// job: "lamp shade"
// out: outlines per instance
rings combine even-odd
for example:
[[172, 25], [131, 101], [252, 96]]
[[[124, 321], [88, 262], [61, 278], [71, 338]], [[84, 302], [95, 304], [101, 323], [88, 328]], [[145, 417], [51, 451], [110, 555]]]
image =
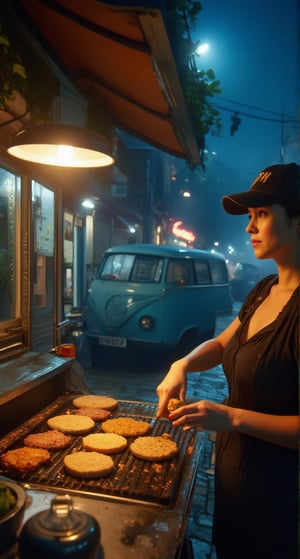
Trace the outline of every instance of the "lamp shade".
[[114, 163], [113, 151], [113, 147], [109, 140], [100, 134], [89, 129], [79, 127], [70, 125], [58, 124], [44, 124], [18, 133], [13, 142], [8, 148], [8, 153], [13, 156], [31, 162], [55, 166], [79, 168], [104, 167]]

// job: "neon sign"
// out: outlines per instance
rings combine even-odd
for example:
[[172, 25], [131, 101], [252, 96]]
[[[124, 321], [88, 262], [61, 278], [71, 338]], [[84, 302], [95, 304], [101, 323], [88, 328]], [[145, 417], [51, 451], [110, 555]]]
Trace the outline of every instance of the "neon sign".
[[190, 243], [195, 241], [196, 237], [192, 230], [184, 228], [183, 225], [183, 221], [175, 221], [172, 226], [171, 231], [174, 236], [181, 238]]

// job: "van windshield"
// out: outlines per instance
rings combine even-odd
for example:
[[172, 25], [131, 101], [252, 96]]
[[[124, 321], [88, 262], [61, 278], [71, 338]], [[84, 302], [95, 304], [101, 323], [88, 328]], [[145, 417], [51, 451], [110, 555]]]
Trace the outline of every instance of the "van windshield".
[[144, 283], [157, 283], [161, 280], [163, 265], [163, 258], [145, 255], [123, 254], [112, 254], [105, 257], [97, 275], [97, 279], [107, 280], [139, 282]]

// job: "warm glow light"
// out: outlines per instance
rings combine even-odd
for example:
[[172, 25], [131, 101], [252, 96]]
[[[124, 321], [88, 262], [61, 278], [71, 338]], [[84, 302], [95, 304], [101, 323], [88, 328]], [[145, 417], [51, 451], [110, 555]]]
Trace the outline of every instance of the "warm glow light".
[[74, 158], [74, 150], [72, 146], [59, 145], [57, 148], [57, 150], [58, 158], [62, 161], [69, 162], [73, 160]]
[[15, 146], [8, 149], [8, 152], [15, 157], [31, 162], [55, 166], [70, 167], [98, 167], [107, 166], [113, 163], [114, 161], [112, 157], [103, 153], [98, 153], [87, 149], [71, 146], [59, 146], [48, 144], [38, 145], [40, 144], [31, 144], [27, 145]]
[[112, 147], [109, 141], [101, 135], [93, 131], [68, 125], [41, 125], [27, 131], [23, 131], [16, 136], [13, 143], [8, 149], [8, 153], [13, 156], [31, 162], [54, 166], [69, 167], [87, 168], [108, 166], [114, 163], [114, 159], [112, 153]]

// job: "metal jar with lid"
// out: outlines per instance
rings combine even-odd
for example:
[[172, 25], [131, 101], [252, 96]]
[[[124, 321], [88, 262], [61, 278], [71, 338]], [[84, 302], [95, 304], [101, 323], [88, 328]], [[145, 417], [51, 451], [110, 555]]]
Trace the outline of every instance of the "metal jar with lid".
[[67, 495], [62, 496], [56, 496], [51, 502], [51, 508], [36, 514], [27, 520], [22, 529], [19, 540], [19, 555], [21, 559], [31, 559], [34, 557], [39, 557], [45, 559], [62, 559], [66, 557], [69, 559], [96, 559], [100, 544], [100, 528], [96, 519], [90, 515], [73, 507], [72, 499]]

